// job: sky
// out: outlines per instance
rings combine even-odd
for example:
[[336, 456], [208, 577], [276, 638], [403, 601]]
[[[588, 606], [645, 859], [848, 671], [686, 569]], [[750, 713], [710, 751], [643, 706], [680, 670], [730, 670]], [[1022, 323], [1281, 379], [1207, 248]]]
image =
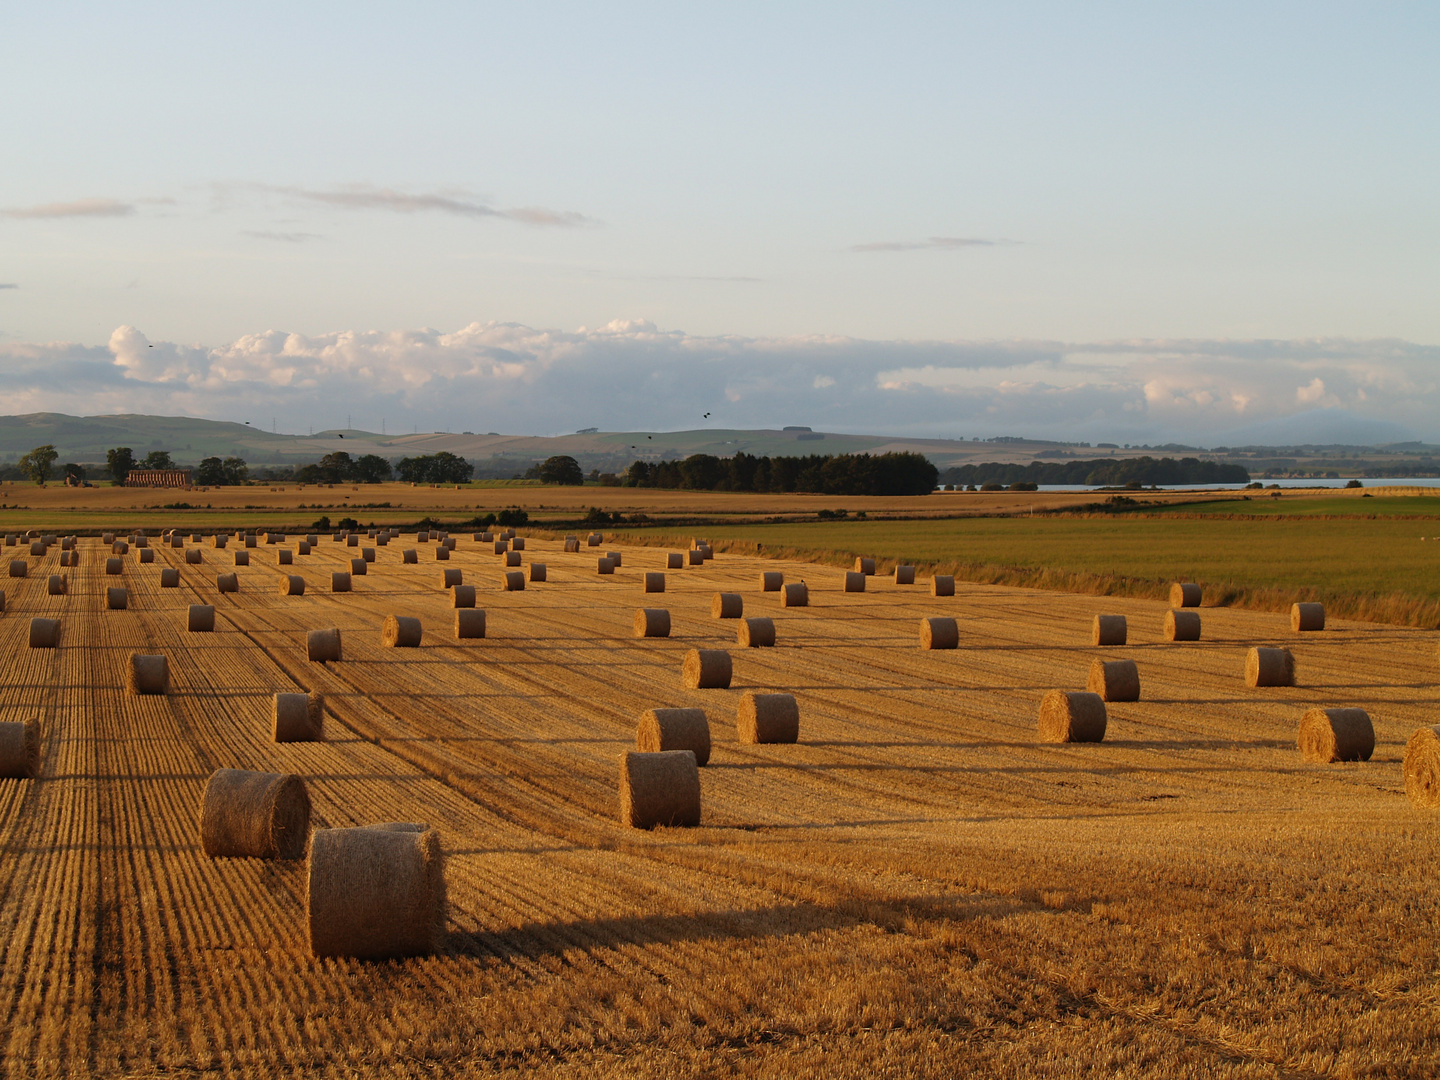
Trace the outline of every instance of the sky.
[[402, 4], [12, 4], [0, 19], [0, 411], [183, 413], [229, 420], [275, 416], [282, 431], [344, 426], [550, 434], [581, 427], [652, 429], [806, 423], [833, 431], [1210, 443], [1313, 419], [1379, 435], [1440, 439], [1440, 64], [1440, 8], [1433, 4]]

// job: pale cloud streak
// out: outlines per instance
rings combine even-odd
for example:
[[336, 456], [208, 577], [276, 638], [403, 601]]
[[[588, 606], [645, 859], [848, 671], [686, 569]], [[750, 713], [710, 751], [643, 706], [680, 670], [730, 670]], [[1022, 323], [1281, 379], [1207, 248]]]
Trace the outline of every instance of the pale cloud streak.
[[406, 214], [423, 213], [438, 213], [464, 217], [502, 219], [541, 227], [573, 227], [590, 223], [588, 218], [576, 212], [529, 206], [508, 209], [496, 208], [472, 193], [463, 191], [409, 192], [387, 187], [352, 184], [323, 189], [316, 189], [293, 186], [254, 186], [303, 202], [353, 210], [371, 210]]
[[853, 252], [865, 253], [886, 252], [904, 252], [924, 250], [961, 250], [975, 248], [1014, 246], [1021, 242], [999, 238], [995, 239], [935, 236], [923, 241], [888, 241], [857, 244], [849, 248]]
[[19, 219], [98, 218], [111, 218], [132, 216], [137, 211], [134, 203], [108, 198], [84, 198], [65, 202], [58, 202], [25, 207], [0, 210], [0, 216]]

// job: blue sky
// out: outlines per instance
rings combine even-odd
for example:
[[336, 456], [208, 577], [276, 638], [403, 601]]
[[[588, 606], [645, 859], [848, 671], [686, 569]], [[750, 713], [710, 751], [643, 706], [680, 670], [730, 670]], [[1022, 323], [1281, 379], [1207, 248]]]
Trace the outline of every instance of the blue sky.
[[[850, 430], [926, 427], [926, 434], [987, 434], [1034, 416], [1033, 436], [1196, 438], [1319, 407], [1395, 421], [1427, 436], [1440, 396], [1430, 378], [1440, 338], [1440, 138], [1440, 9], [1433, 5], [634, 5], [246, 4], [12, 5], [0, 31], [0, 286], [0, 367], [15, 412], [27, 408], [184, 410], [213, 416], [294, 406], [293, 430], [319, 405], [359, 413], [400, 409], [413, 424], [561, 429], [575, 410], [546, 407], [537, 377], [515, 375], [538, 396], [500, 417], [464, 422], [487, 406], [472, 352], [453, 360], [461, 373], [421, 394], [387, 342], [426, 330], [476, 349], [481, 327], [520, 326], [507, 347], [614, 325], [657, 329], [606, 333], [585, 362], [653, 376], [659, 339], [716, 356], [743, 340], [746, 387], [769, 378], [787, 417], [808, 410]], [[757, 397], [720, 381], [694, 400], [681, 385], [650, 404], [657, 426], [684, 426], [703, 409], [730, 427], [762, 422]], [[122, 359], [128, 327], [181, 356], [229, 359], [154, 371]], [[621, 388], [587, 395], [577, 412], [603, 427], [646, 413]], [[68, 405], [43, 376], [57, 357], [107, 369]], [[314, 358], [343, 337], [368, 378], [341, 377]], [[294, 352], [237, 366], [247, 342], [278, 331]], [[532, 372], [569, 362], [540, 348], [511, 358]], [[874, 406], [828, 412], [838, 391]], [[1014, 363], [974, 365], [985, 349]]]

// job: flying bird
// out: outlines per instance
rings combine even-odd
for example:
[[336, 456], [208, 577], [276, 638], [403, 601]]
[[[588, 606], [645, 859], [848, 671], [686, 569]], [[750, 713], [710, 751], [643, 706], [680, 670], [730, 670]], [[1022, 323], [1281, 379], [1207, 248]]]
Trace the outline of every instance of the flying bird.
[[711, 412], [707, 412], [705, 413], [704, 414], [704, 418], [709, 418], [711, 414], [709, 413]]
[[338, 434], [338, 437], [342, 439], [345, 437], [343, 434]]
[[651, 436], [647, 435], [647, 439], [653, 439], [653, 436]]

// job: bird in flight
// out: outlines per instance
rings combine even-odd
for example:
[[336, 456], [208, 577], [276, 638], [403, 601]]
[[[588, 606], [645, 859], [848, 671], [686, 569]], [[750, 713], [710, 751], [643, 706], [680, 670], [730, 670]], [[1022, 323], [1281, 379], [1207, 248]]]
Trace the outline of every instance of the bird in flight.
[[711, 414], [709, 413], [711, 412], [707, 412], [705, 413], [704, 414], [704, 418], [709, 418]]
[[345, 437], [343, 434], [338, 434], [338, 437], [342, 439]]

